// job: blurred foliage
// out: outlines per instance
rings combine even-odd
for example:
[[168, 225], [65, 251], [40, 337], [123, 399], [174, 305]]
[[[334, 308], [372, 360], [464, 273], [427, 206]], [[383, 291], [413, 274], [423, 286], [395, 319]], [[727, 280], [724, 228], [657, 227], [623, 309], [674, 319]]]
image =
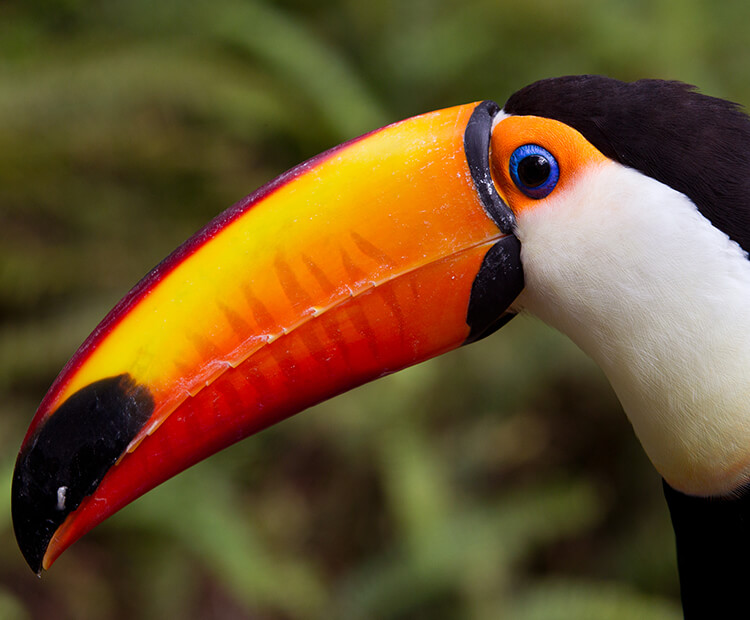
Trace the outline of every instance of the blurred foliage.
[[[15, 453], [37, 404], [59, 369], [110, 306], [156, 262], [220, 210], [300, 160], [369, 129], [427, 110], [484, 98], [503, 99], [525, 83], [550, 75], [595, 72], [626, 79], [666, 76], [698, 84], [707, 93], [748, 103], [750, 50], [745, 41], [750, 5], [739, 0], [609, 0], [605, 1], [383, 0], [379, 2], [287, 0], [160, 0], [7, 0], [0, 4], [0, 318], [0, 472], [8, 488]], [[528, 319], [516, 319], [498, 336], [333, 400], [214, 457], [143, 498], [75, 545], [40, 582], [23, 563], [12, 537], [7, 494], [0, 495], [0, 618], [215, 618], [292, 619], [329, 618], [401, 620], [420, 618], [668, 619], [680, 617], [672, 534], [660, 486], [600, 372], [564, 338]]]

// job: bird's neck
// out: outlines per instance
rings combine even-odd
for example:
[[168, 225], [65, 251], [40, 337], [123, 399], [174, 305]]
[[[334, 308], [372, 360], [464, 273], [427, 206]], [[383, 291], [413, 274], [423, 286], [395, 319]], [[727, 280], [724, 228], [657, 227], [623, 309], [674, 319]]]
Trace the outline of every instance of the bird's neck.
[[580, 200], [568, 198], [563, 208], [550, 203], [517, 219], [526, 287], [516, 304], [568, 335], [601, 366], [611, 382], [637, 434], [655, 467], [675, 489], [695, 495], [720, 495], [732, 492], [750, 479], [747, 447], [750, 443], [750, 291], [750, 263], [738, 245], [708, 222], [685, 196], [633, 170], [612, 162], [579, 182], [571, 191], [581, 191]]

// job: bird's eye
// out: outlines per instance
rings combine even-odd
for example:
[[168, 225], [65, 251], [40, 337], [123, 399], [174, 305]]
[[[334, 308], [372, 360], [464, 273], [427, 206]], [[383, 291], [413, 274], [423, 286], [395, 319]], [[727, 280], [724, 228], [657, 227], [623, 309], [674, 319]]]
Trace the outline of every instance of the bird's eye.
[[509, 170], [514, 183], [527, 196], [534, 199], [541, 199], [550, 194], [557, 184], [559, 177], [559, 169], [557, 161], [551, 153], [540, 146], [533, 144], [528, 144], [519, 147], [512, 153], [509, 164]]

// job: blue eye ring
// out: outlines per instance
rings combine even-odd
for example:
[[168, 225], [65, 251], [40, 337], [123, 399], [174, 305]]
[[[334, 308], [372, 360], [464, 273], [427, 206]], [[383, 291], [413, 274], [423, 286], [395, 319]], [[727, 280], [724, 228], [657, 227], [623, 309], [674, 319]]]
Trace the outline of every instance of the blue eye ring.
[[541, 146], [534, 144], [527, 144], [519, 147], [512, 153], [509, 163], [509, 170], [512, 180], [522, 193], [533, 199], [542, 199], [549, 195], [557, 185], [559, 178], [559, 166], [554, 156]]

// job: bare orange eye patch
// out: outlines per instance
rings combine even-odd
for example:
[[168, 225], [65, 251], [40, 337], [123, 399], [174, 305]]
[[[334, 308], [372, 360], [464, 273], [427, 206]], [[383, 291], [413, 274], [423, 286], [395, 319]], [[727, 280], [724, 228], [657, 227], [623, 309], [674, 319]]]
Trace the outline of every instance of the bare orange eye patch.
[[[538, 206], [546, 196], [566, 189], [574, 180], [579, 172], [607, 158], [584, 138], [578, 131], [558, 121], [534, 116], [511, 116], [499, 122], [493, 129], [490, 156], [492, 174], [500, 192], [505, 198], [513, 211], [517, 213]], [[546, 172], [557, 175], [554, 179], [545, 177]], [[545, 168], [544, 160], [551, 155], [552, 159]], [[520, 178], [518, 159], [521, 159]], [[531, 183], [523, 183], [526, 178]]]

